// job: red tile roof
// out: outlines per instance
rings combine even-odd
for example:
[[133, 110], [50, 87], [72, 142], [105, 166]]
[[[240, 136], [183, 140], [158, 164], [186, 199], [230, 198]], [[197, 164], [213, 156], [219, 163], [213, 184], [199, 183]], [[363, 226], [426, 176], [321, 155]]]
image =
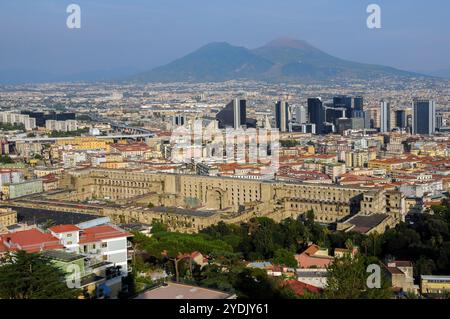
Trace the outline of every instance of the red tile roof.
[[297, 280], [289, 280], [285, 282], [298, 296], [302, 296], [306, 293], [304, 292], [316, 293], [320, 293], [321, 289], [317, 287], [301, 282]]
[[114, 228], [113, 226], [107, 225], [98, 226], [85, 229], [81, 231], [79, 242], [80, 244], [96, 242], [107, 239], [126, 237], [130, 237], [133, 235], [123, 230]]
[[60, 243], [59, 239], [55, 237], [49, 233], [45, 233], [38, 229], [32, 229], [10, 233], [0, 236], [0, 240], [2, 243], [0, 250], [3, 249], [3, 251], [11, 251], [24, 250], [28, 252], [37, 252], [43, 249], [58, 249], [65, 248]]
[[141, 152], [147, 151], [151, 149], [150, 146], [142, 142], [141, 143], [123, 144], [113, 144], [112, 147], [118, 151], [121, 152], [130, 152], [143, 151]]
[[49, 230], [55, 233], [59, 233], [72, 232], [81, 230], [80, 228], [74, 225], [56, 225], [58, 226], [54, 226], [50, 228], [49, 229]]

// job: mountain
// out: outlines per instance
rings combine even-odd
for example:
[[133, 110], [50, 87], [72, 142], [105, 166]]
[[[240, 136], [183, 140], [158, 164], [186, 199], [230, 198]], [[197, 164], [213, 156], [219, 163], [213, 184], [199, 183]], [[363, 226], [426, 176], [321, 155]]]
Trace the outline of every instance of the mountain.
[[239, 79], [277, 81], [321, 81], [340, 78], [355, 79], [366, 79], [390, 76], [416, 77], [421, 75], [384, 66], [359, 63], [344, 60], [328, 54], [314, 47], [306, 42], [288, 38], [279, 38], [259, 48], [251, 50], [241, 47], [236, 47], [224, 42], [208, 44], [189, 54], [168, 64], [132, 77], [131, 80], [142, 82], [212, 82]]
[[270, 69], [273, 65], [273, 63], [253, 53], [246, 48], [233, 46], [224, 42], [207, 44], [194, 52], [187, 55], [168, 64], [137, 75], [132, 80], [148, 82], [193, 82], [222, 81], [237, 78], [252, 78], [257, 77]]
[[450, 79], [450, 69], [441, 69], [443, 70], [438, 70], [425, 72], [423, 73], [430, 75], [430, 76], [439, 77], [443, 78]]

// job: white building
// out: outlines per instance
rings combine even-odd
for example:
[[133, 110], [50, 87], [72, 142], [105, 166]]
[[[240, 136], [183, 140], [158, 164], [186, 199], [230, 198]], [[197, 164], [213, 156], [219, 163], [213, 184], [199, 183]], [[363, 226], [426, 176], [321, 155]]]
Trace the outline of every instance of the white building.
[[46, 120], [45, 125], [46, 125], [46, 129], [52, 131], [61, 131], [65, 132], [76, 131], [78, 128], [78, 124], [76, 120], [56, 121], [58, 120]]
[[23, 124], [25, 128], [25, 130], [29, 131], [35, 129], [36, 127], [36, 119], [32, 118], [29, 117], [29, 115], [13, 113], [9, 112], [0, 112], [0, 123], [11, 124], [11, 125], [18, 124]]

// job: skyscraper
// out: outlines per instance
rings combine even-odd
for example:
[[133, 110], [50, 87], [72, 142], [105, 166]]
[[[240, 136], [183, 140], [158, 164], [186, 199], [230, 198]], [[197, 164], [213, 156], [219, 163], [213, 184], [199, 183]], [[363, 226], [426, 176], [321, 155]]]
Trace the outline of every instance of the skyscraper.
[[335, 108], [345, 108], [349, 110], [352, 108], [352, 97], [346, 96], [335, 96], [337, 97], [333, 97], [333, 104]]
[[277, 101], [275, 105], [275, 120], [276, 128], [277, 128], [282, 132], [287, 132], [289, 129], [290, 115], [288, 102], [284, 101]]
[[354, 96], [352, 103], [352, 109], [355, 111], [363, 111], [363, 97], [359, 96], [355, 97]]
[[407, 120], [406, 111], [404, 110], [399, 110], [395, 111], [395, 119], [396, 127], [402, 129], [406, 128], [407, 126]]
[[429, 100], [415, 99], [413, 102], [413, 134], [417, 134], [430, 135], [434, 134], [435, 130], [436, 120], [436, 110], [435, 101]]
[[309, 120], [310, 123], [315, 124], [316, 132], [316, 134], [322, 134], [324, 130], [325, 114], [325, 112], [321, 98], [309, 98], [307, 102], [308, 106], [308, 110]]
[[174, 116], [173, 116], [172, 120], [172, 124], [175, 126], [183, 126], [185, 123], [185, 119], [184, 115], [178, 114]]
[[307, 110], [305, 106], [301, 105], [300, 106], [296, 106], [294, 110], [295, 118], [296, 123], [301, 124], [307, 123]]
[[216, 114], [216, 118], [219, 123], [219, 128], [223, 129], [229, 127], [236, 129], [242, 126], [246, 125], [247, 120], [246, 115], [246, 100], [234, 99], [228, 103], [221, 111]]
[[390, 105], [388, 102], [382, 101], [380, 103], [380, 131], [383, 132], [390, 132], [391, 129], [390, 124], [391, 119], [390, 112], [391, 112]]
[[355, 111], [363, 111], [363, 97], [359, 96], [353, 97], [343, 95], [341, 96], [337, 96], [333, 97], [333, 107], [336, 108], [345, 108], [346, 110], [346, 117], [349, 118], [355, 117], [354, 116]]

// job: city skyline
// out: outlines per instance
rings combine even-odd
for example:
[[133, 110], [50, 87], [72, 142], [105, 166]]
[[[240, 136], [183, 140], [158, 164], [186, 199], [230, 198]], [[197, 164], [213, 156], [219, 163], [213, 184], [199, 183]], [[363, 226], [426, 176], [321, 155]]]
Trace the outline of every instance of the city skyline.
[[[217, 315], [260, 317], [279, 316], [273, 305], [287, 298], [299, 301], [290, 305], [295, 312], [303, 306], [317, 313], [340, 304], [348, 313], [348, 303], [325, 304], [332, 300], [363, 300], [366, 305], [371, 300], [414, 300], [450, 299], [450, 82], [449, 3], [440, 0], [367, 2], [351, 0], [281, 1], [145, 0], [78, 0], [74, 3], [52, 0], [5, 0], [0, 3], [0, 301], [27, 299], [143, 299], [150, 314], [155, 308], [182, 318], [190, 315], [213, 318]], [[117, 306], [93, 302], [102, 306], [102, 317]], [[173, 306], [160, 303], [157, 299], [170, 299]], [[441, 67], [441, 73], [420, 71]]]

